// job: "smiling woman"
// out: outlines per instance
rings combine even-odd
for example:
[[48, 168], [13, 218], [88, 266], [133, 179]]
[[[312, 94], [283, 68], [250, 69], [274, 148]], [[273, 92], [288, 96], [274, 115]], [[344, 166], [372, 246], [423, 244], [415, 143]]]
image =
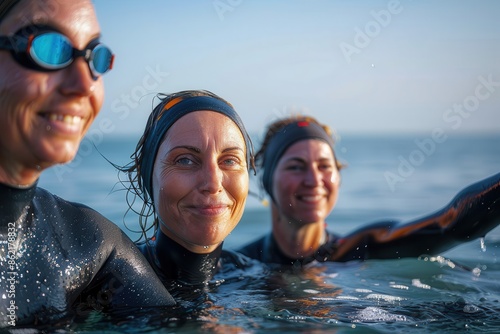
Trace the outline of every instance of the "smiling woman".
[[264, 262], [291, 265], [306, 265], [316, 260], [322, 262], [328, 261], [345, 262], [353, 260], [382, 259], [396, 259], [404, 257], [416, 257], [427, 254], [433, 255], [450, 249], [463, 242], [482, 237], [500, 223], [500, 173], [468, 187], [461, 192], [445, 207], [437, 212], [405, 224], [389, 220], [371, 224], [360, 228], [345, 236], [336, 235], [326, 230], [326, 219], [335, 206], [340, 183], [340, 170], [342, 166], [335, 157], [334, 144], [329, 128], [319, 123], [315, 118], [299, 115], [280, 119], [269, 125], [263, 144], [257, 155], [257, 161], [263, 169], [262, 178], [262, 185], [272, 200], [272, 232], [242, 247], [239, 251], [248, 256]]
[[[149, 118], [143, 135], [138, 144], [131, 163], [119, 169], [126, 173], [130, 183], [129, 191], [140, 198], [144, 204], [140, 217], [144, 240], [140, 248], [163, 280], [174, 280], [190, 284], [205, 283], [213, 277], [221, 255], [223, 242], [242, 217], [249, 186], [248, 170], [253, 167], [252, 144], [240, 118], [231, 105], [216, 95], [206, 91], [184, 91], [160, 97], [161, 101], [154, 109]], [[151, 240], [147, 234], [152, 227], [155, 231]], [[154, 221], [149, 225], [147, 220], [151, 215]]]
[[[84, 27], [79, 23], [72, 23], [76, 16], [89, 16], [88, 8], [71, 6], [54, 5], [54, 12], [74, 13], [54, 22], [51, 26], [41, 26], [36, 23], [41, 18], [33, 17], [31, 23], [27, 25], [19, 24], [26, 21], [21, 8], [28, 12], [40, 11], [38, 5], [22, 0], [2, 22], [0, 30], [3, 51], [0, 55], [3, 74], [0, 79], [1, 103], [3, 109], [0, 130], [3, 142], [10, 140], [9, 150], [10, 166], [4, 166], [3, 172], [10, 171], [4, 177], [19, 185], [30, 185], [38, 178], [40, 171], [57, 163], [65, 163], [71, 160], [75, 155], [81, 140], [97, 115], [103, 103], [104, 90], [102, 80], [94, 80], [95, 74], [89, 75], [90, 62], [77, 59], [72, 52], [58, 65], [55, 61], [51, 64], [36, 56], [38, 49], [58, 48], [57, 53], [61, 54], [64, 48], [69, 47], [71, 51], [74, 45], [83, 49], [98, 41], [99, 30], [90, 27], [97, 24], [95, 17]], [[24, 173], [16, 172], [23, 167]], [[86, 35], [75, 32], [86, 31]], [[24, 166], [18, 165], [21, 160]]]
[[230, 118], [216, 112], [205, 110], [190, 113], [179, 119], [167, 133], [163, 142], [159, 148], [152, 177], [154, 203], [160, 218], [162, 232], [192, 252], [201, 253], [212, 252], [234, 228], [241, 217], [248, 192], [248, 176], [244, 141], [241, 131]]
[[65, 318], [124, 307], [136, 307], [172, 305], [173, 301], [144, 258], [120, 229], [95, 211], [81, 204], [66, 201], [37, 186], [42, 171], [57, 164], [66, 163], [73, 159], [83, 137], [101, 109], [104, 93], [102, 75], [112, 68], [113, 56], [109, 48], [99, 43], [100, 29], [91, 1], [68, 2], [48, 1], [23, 0], [0, 2], [0, 293], [0, 327], [33, 324], [52, 324]]

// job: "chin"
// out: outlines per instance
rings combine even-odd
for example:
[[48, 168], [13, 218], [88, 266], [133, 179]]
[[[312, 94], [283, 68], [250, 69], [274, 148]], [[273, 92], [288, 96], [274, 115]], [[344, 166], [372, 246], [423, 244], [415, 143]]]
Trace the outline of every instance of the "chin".
[[62, 154], [55, 158], [54, 161], [54, 165], [62, 164], [66, 164], [69, 163], [73, 161], [77, 153], [77, 151], [72, 151], [70, 152], [65, 152], [65, 154]]
[[223, 240], [217, 239], [208, 239], [205, 237], [206, 238], [202, 239], [193, 240], [193, 243], [198, 245], [205, 246], [212, 246], [220, 244]]
[[320, 221], [324, 221], [325, 219], [326, 218], [322, 215], [310, 215], [308, 216], [298, 217], [298, 220], [304, 224], [311, 224], [316, 223]]
[[47, 148], [46, 160], [48, 163], [53, 162], [53, 164], [65, 164], [71, 162], [76, 156], [78, 152], [79, 147], [79, 143], [72, 142], [66, 142], [62, 144], [52, 146]]

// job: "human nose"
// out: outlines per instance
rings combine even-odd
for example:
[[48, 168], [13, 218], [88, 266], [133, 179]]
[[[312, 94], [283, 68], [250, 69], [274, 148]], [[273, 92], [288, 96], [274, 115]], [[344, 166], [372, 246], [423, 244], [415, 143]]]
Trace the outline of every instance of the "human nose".
[[62, 71], [65, 79], [61, 89], [64, 95], [72, 95], [87, 96], [91, 95], [94, 91], [97, 83], [96, 84], [97, 79], [93, 77], [88, 64], [83, 58], [79, 57], [80, 58], [75, 59], [72, 64], [68, 67], [66, 71]]
[[321, 185], [322, 181], [322, 175], [319, 170], [313, 166], [312, 166], [306, 170], [304, 178], [304, 183], [306, 186], [315, 187]]
[[204, 166], [201, 170], [201, 182], [200, 191], [211, 194], [219, 193], [222, 189], [223, 174], [216, 161], [211, 161], [204, 164]]

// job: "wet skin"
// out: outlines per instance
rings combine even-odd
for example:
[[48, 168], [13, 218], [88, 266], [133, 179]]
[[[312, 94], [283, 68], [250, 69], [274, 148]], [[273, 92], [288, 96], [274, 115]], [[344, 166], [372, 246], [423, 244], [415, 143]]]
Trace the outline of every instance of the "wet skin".
[[[0, 181], [14, 185], [28, 185], [33, 183], [44, 169], [53, 165], [70, 161], [75, 156], [82, 138], [98, 114], [103, 102], [104, 92], [102, 78], [93, 80], [88, 65], [81, 57], [77, 59], [67, 68], [53, 72], [40, 72], [25, 68], [16, 62], [9, 51], [1, 50], [0, 55], [0, 102], [2, 109], [0, 117]], [[100, 28], [90, 1], [67, 2], [49, 1], [42, 5], [36, 1], [23, 1], [16, 5], [0, 25], [0, 34], [9, 36], [24, 26], [36, 23], [41, 23], [52, 26], [67, 36], [76, 48], [82, 49], [92, 40], [100, 36]]]
[[[38, 187], [37, 180], [44, 169], [57, 164], [69, 162], [75, 156], [81, 140], [100, 110], [104, 94], [102, 78], [94, 79], [86, 62], [81, 57], [62, 70], [43, 72], [26, 68], [17, 63], [9, 51], [0, 50], [0, 280], [0, 290], [8, 292], [0, 301], [0, 327], [23, 324], [49, 324], [75, 314], [84, 315], [91, 311], [101, 311], [124, 307], [142, 307], [174, 304], [173, 300], [144, 258], [124, 233], [114, 224], [93, 210], [80, 204], [68, 202]], [[75, 48], [81, 49], [100, 36], [100, 30], [91, 1], [21, 0], [0, 23], [0, 35], [10, 36], [21, 28], [35, 24], [49, 25], [68, 37]], [[14, 304], [15, 311], [7, 311]]]
[[237, 125], [229, 118], [219, 113], [211, 111], [196, 111], [183, 116], [168, 130], [157, 154], [153, 174], [153, 188], [155, 208], [161, 221], [161, 232], [191, 252], [203, 254], [209, 253], [216, 249], [235, 227], [241, 218], [247, 197], [249, 179], [247, 167], [245, 142]]
[[320, 245], [325, 236], [325, 220], [333, 208], [337, 200], [340, 181], [340, 176], [332, 150], [329, 145], [321, 140], [309, 139], [294, 143], [285, 151], [278, 163], [273, 176], [273, 196], [275, 200], [272, 206], [272, 215], [273, 233], [281, 251], [291, 257], [299, 258], [311, 255]]

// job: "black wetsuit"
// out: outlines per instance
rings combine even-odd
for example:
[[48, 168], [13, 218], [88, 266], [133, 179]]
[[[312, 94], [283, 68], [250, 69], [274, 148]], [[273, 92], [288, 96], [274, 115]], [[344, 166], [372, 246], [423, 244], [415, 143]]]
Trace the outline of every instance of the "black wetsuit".
[[0, 327], [12, 325], [53, 323], [60, 319], [77, 315], [84, 315], [93, 310], [112, 310], [119, 307], [133, 307], [173, 305], [174, 301], [131, 240], [118, 227], [98, 213], [84, 205], [68, 202], [35, 185], [26, 189], [20, 189], [0, 184]]
[[154, 241], [150, 240], [146, 243], [144, 242], [137, 245], [148, 260], [160, 278], [169, 289], [169, 291], [174, 291], [176, 286], [180, 283], [182, 285], [206, 285], [223, 266], [229, 267], [230, 266], [235, 269], [243, 269], [252, 266], [252, 260], [244, 256], [233, 251], [222, 249], [223, 243], [213, 251], [207, 254], [199, 254], [191, 252], [180, 245], [168, 237], [159, 229], [157, 233]]
[[288, 264], [300, 263], [305, 264], [314, 260], [321, 261], [333, 261], [344, 262], [354, 260], [381, 259], [394, 259], [406, 257], [417, 257], [424, 254], [433, 255], [450, 249], [464, 242], [485, 236], [491, 230], [500, 224], [500, 173], [465, 188], [445, 207], [437, 212], [421, 219], [405, 224], [400, 224], [394, 221], [384, 221], [367, 225], [343, 237], [339, 237], [327, 232], [328, 237], [326, 242], [311, 256], [301, 259], [292, 259], [283, 254], [271, 233], [241, 248], [238, 252], [265, 263]]
[[156, 235], [156, 240], [145, 243], [138, 244], [139, 248], [164, 283], [170, 280], [177, 280], [182, 283], [193, 284], [203, 284], [212, 278], [216, 271], [218, 262], [222, 249], [222, 244], [212, 252], [207, 254], [199, 254], [191, 252], [168, 237], [159, 230]]
[[327, 235], [326, 242], [316, 251], [314, 255], [306, 258], [298, 259], [290, 258], [282, 252], [272, 233], [270, 233], [246, 245], [237, 251], [238, 252], [244, 255], [268, 264], [274, 264], [293, 265], [297, 263], [306, 264], [316, 259], [319, 261], [327, 261], [329, 256], [335, 251], [339, 237], [326, 231]]

